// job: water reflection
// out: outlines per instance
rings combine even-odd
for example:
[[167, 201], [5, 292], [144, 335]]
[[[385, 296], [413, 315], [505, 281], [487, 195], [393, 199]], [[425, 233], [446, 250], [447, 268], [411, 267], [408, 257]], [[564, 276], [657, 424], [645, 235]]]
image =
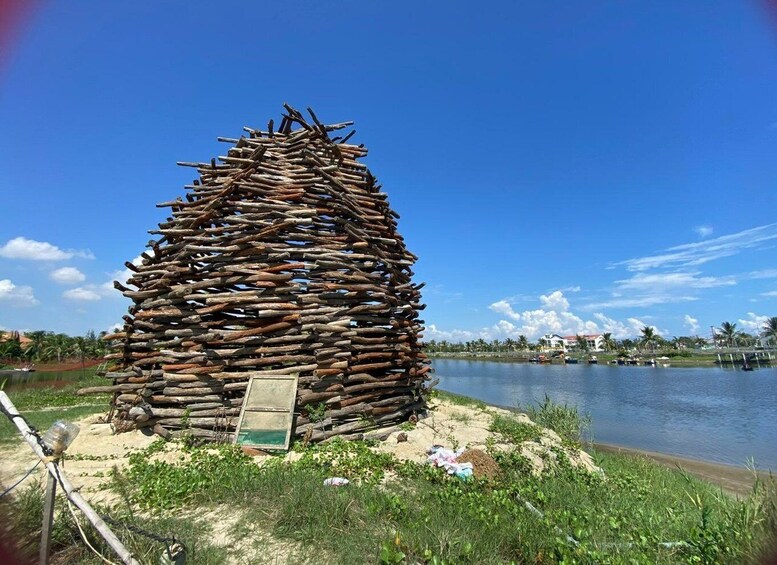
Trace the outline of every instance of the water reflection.
[[547, 393], [554, 401], [577, 406], [580, 410], [592, 414], [594, 441], [743, 466], [751, 456], [759, 468], [777, 468], [777, 369], [760, 369], [749, 373], [715, 368], [665, 368], [598, 365], [537, 365], [455, 360], [435, 360], [433, 364], [442, 389], [474, 397], [496, 405], [524, 406], [541, 401]]

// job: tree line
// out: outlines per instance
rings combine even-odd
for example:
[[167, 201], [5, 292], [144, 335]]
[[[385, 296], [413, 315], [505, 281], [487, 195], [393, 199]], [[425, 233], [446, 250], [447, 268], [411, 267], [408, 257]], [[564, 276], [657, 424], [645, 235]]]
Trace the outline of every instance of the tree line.
[[[753, 347], [765, 342], [772, 347], [777, 347], [777, 316], [768, 318], [757, 336], [738, 330], [735, 323], [724, 321], [714, 332], [714, 342], [699, 336], [677, 336], [667, 339], [657, 333], [653, 327], [644, 326], [636, 338], [615, 339], [610, 332], [602, 334], [602, 348], [606, 351], [628, 352], [633, 351], [679, 351], [696, 349], [711, 344], [717, 347]], [[446, 340], [430, 340], [426, 345], [426, 351], [433, 353], [472, 353], [495, 352], [502, 353], [536, 351], [541, 351], [549, 348], [550, 344], [543, 338], [531, 343], [525, 335], [519, 335], [517, 339], [508, 338], [503, 340], [497, 339], [489, 340], [479, 339], [462, 342], [453, 342]], [[576, 350], [589, 351], [588, 339], [581, 335], [576, 335]]]
[[92, 330], [81, 336], [70, 336], [66, 334], [47, 331], [36, 331], [26, 332], [23, 337], [17, 332], [0, 331], [0, 363], [24, 362], [29, 363], [62, 362], [68, 360], [79, 360], [102, 358], [107, 352], [106, 342], [102, 338], [107, 332], [96, 333]]

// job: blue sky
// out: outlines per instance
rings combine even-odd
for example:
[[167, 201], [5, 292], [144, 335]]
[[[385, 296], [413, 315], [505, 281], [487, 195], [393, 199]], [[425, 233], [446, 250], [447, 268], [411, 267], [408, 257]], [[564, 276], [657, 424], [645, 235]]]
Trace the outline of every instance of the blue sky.
[[109, 284], [142, 250], [166, 212], [154, 205], [181, 195], [193, 172], [174, 162], [207, 160], [226, 151], [216, 136], [238, 137], [244, 125], [259, 127], [280, 116], [282, 102], [313, 108], [324, 121], [356, 120], [356, 139], [371, 149], [366, 161], [386, 189], [409, 248], [420, 257], [415, 272], [425, 286], [427, 339], [498, 338], [609, 331], [623, 338], [650, 324], [666, 336], [702, 334], [727, 319], [752, 332], [777, 311], [777, 19], [759, 2], [516, 2], [474, 4], [461, 2], [214, 3], [208, 2], [43, 2], [26, 14], [0, 60], [0, 329], [50, 329], [75, 334], [106, 329], [118, 322], [129, 304]]

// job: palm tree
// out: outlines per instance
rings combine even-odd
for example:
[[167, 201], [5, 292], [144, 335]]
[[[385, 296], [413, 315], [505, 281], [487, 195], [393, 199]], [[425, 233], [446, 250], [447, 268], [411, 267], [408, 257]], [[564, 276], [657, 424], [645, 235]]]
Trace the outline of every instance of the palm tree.
[[25, 350], [25, 356], [31, 361], [36, 361], [40, 360], [43, 354], [48, 336], [51, 332], [41, 331], [36, 331], [26, 332], [25, 336], [31, 340]]
[[59, 333], [61, 334], [55, 334], [48, 336], [47, 343], [43, 353], [48, 357], [56, 356], [58, 364], [62, 362], [63, 355], [66, 355], [71, 345], [71, 338], [65, 334]]
[[580, 351], [587, 352], [589, 349], [588, 341], [586, 337], [579, 334], [577, 335], [576, 336], [576, 343], [577, 347]]
[[602, 335], [602, 345], [605, 351], [609, 352], [617, 348], [616, 343], [610, 332], [607, 332]]
[[762, 336], [776, 345], [777, 345], [777, 316], [773, 317], [769, 317], [762, 328]]
[[736, 336], [737, 336], [736, 323], [732, 323], [725, 321], [721, 325], [719, 329], [720, 335], [725, 345], [727, 345], [730, 347], [734, 345]]
[[654, 352], [654, 346], [657, 341], [658, 337], [653, 327], [644, 326], [641, 331], [642, 335], [640, 339], [640, 344], [644, 346], [649, 346], [652, 352]]
[[529, 347], [529, 343], [527, 337], [524, 335], [519, 335], [518, 342], [518, 349], [526, 351]]

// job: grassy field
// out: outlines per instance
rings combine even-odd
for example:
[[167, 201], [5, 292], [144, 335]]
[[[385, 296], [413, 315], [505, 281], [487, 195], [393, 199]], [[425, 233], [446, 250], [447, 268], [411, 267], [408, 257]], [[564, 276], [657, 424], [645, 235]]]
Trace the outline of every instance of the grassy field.
[[[740, 500], [681, 472], [650, 463], [646, 458], [593, 452], [603, 474], [580, 471], [560, 459], [550, 472], [535, 477], [517, 448], [520, 442], [537, 434], [532, 426], [502, 415], [491, 424], [495, 439], [517, 447], [502, 453], [490, 449], [502, 472], [496, 479], [462, 481], [428, 465], [401, 461], [386, 453], [376, 453], [364, 442], [335, 441], [308, 447], [297, 445], [293, 463], [276, 456], [260, 467], [234, 445], [200, 446], [185, 442], [176, 444], [159, 441], [131, 455], [128, 467], [114, 471], [105, 484], [124, 501], [105, 511], [122, 524], [156, 532], [173, 533], [188, 546], [188, 563], [291, 562], [328, 563], [747, 563], [758, 561], [770, 543], [769, 534], [777, 529], [777, 501], [774, 481], [758, 483], [749, 497]], [[3, 505], [13, 519], [0, 527], [10, 537], [27, 541], [27, 550], [33, 550], [40, 525], [41, 489], [30, 487]], [[569, 445], [577, 444], [585, 422], [575, 409], [547, 402], [534, 408], [534, 420], [556, 430]], [[57, 527], [55, 548], [59, 562], [96, 563], [100, 561], [85, 548], [67, 511]], [[144, 563], [156, 562], [163, 546], [124, 526], [115, 529]], [[47, 393], [37, 392], [17, 400], [39, 411]], [[463, 407], [484, 410], [486, 405], [460, 396], [443, 395]], [[342, 489], [323, 486], [325, 477], [346, 476], [352, 483]], [[110, 552], [93, 532], [88, 532], [93, 545], [109, 556]], [[55, 394], [58, 402], [73, 401], [68, 395]]]
[[[77, 380], [64, 386], [56, 388], [49, 386], [12, 391], [7, 394], [17, 408], [27, 419], [29, 424], [41, 430], [45, 430], [58, 419], [74, 420], [82, 418], [87, 415], [107, 410], [109, 397], [105, 395], [76, 396], [76, 391], [81, 388], [91, 386], [106, 385], [105, 379], [94, 375], [95, 368], [88, 368], [84, 372], [79, 371]], [[0, 447], [5, 443], [19, 439], [18, 431], [14, 425], [6, 418], [2, 417], [0, 421]]]

